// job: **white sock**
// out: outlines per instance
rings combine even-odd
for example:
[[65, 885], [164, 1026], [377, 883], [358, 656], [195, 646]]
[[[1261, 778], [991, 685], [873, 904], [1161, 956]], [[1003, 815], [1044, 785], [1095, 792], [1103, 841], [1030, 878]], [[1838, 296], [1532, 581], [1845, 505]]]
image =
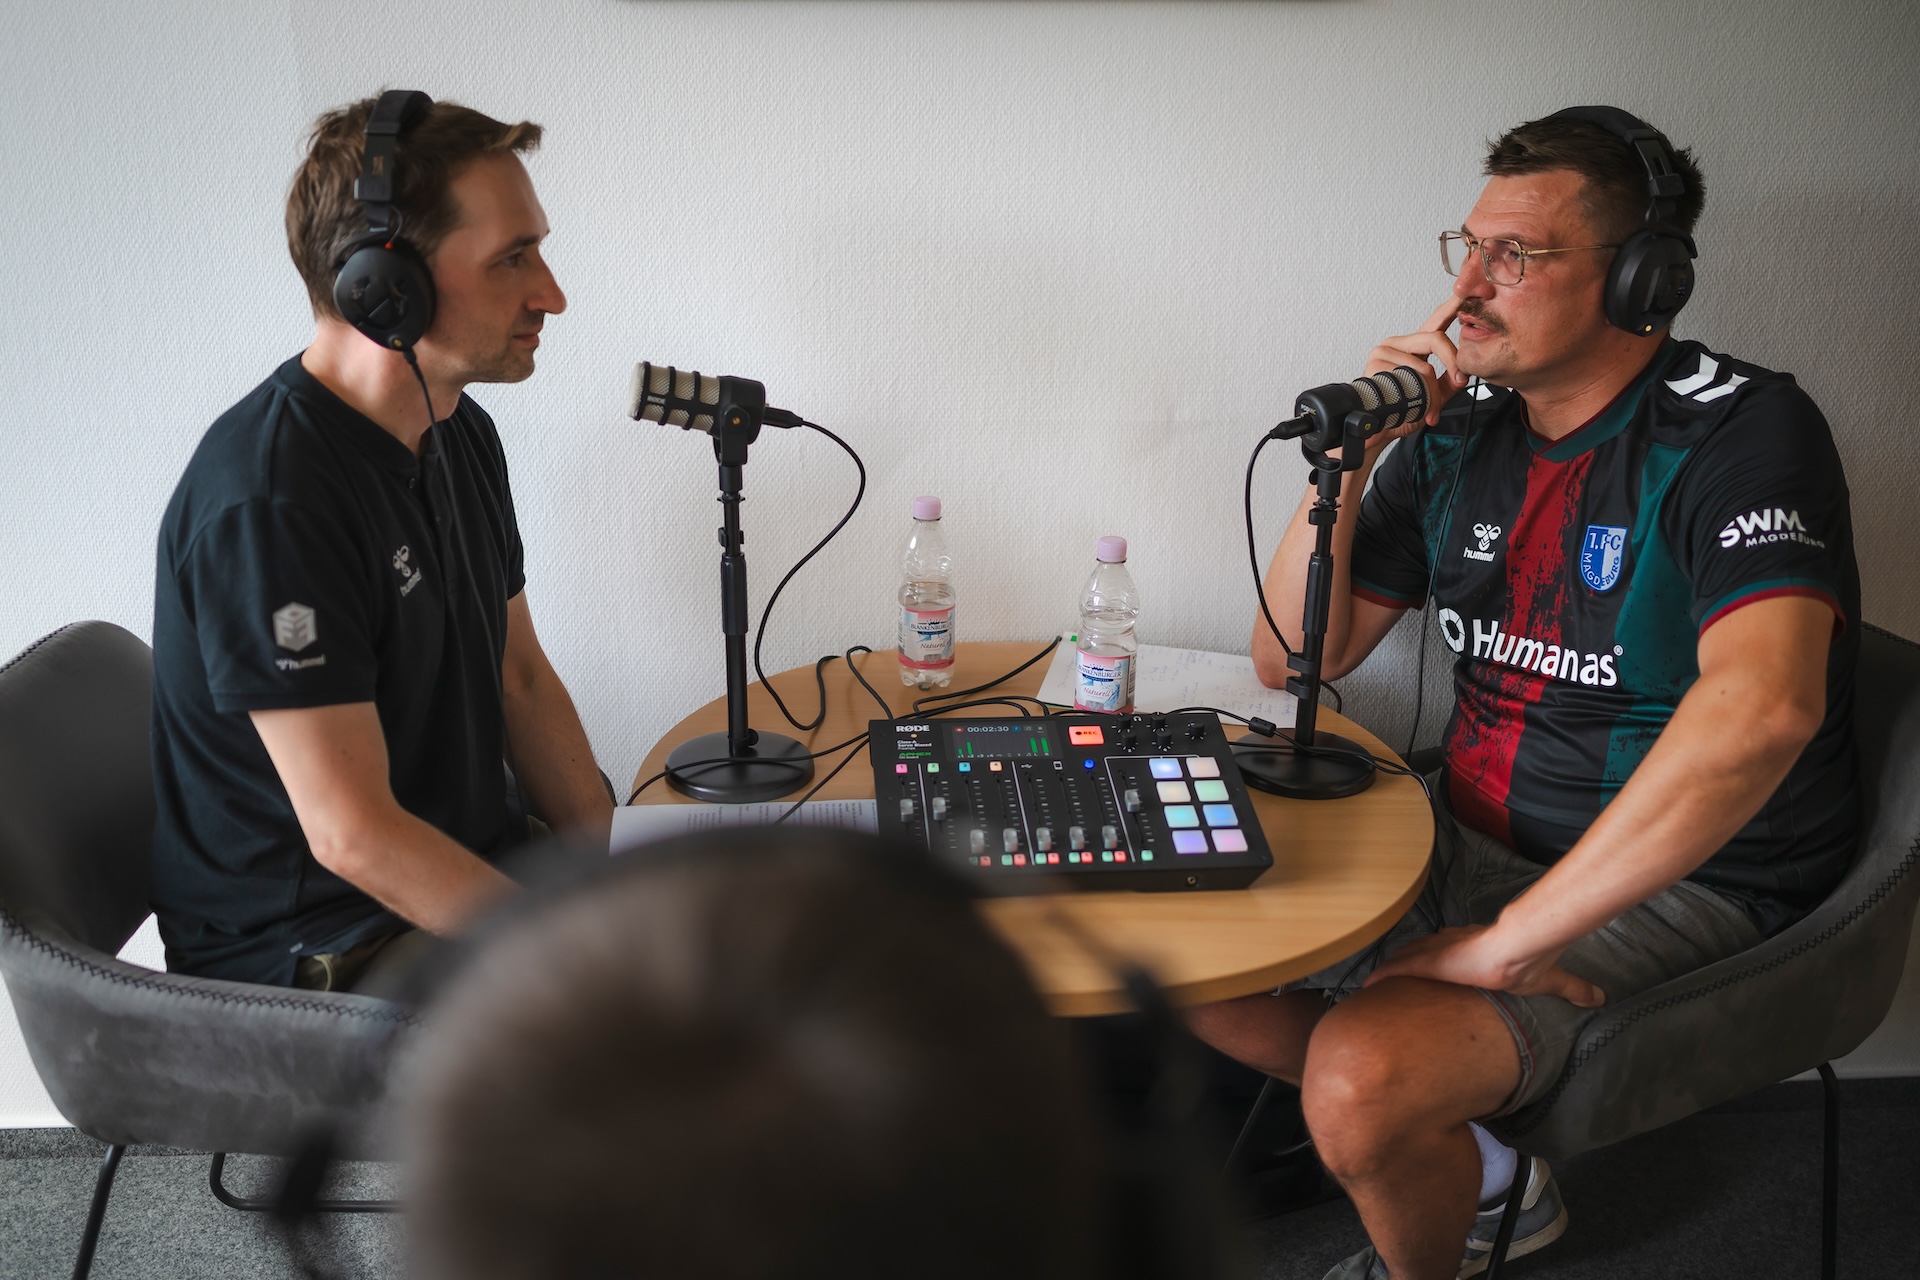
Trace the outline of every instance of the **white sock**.
[[1516, 1174], [1518, 1154], [1514, 1149], [1501, 1143], [1478, 1124], [1470, 1123], [1469, 1127], [1479, 1148], [1482, 1162], [1482, 1177], [1478, 1203], [1485, 1208], [1503, 1202]]

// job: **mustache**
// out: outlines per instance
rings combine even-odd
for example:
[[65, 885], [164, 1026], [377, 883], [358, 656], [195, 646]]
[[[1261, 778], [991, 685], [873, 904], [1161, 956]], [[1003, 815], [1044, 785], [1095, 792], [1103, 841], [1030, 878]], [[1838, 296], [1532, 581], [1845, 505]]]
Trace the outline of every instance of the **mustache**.
[[1505, 325], [1487, 313], [1483, 304], [1476, 299], [1470, 299], [1462, 303], [1458, 312], [1458, 316], [1471, 318], [1481, 325], [1497, 333], [1503, 333], [1507, 330]]

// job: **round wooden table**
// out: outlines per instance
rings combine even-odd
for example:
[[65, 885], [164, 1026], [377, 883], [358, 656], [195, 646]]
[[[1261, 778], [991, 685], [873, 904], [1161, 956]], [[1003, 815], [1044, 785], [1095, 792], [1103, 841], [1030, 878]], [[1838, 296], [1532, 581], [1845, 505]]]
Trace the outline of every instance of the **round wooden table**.
[[[1063, 1017], [1108, 1014], [1131, 1008], [1111, 966], [1094, 949], [1142, 961], [1177, 1004], [1198, 1004], [1265, 990], [1323, 967], [1373, 942], [1406, 910], [1423, 886], [1433, 834], [1432, 816], [1419, 784], [1410, 777], [1382, 773], [1368, 791], [1337, 801], [1298, 801], [1253, 790], [1252, 799], [1275, 859], [1273, 867], [1247, 889], [1205, 892], [1090, 892], [990, 899], [981, 904], [986, 916], [1023, 959], [1050, 1008]], [[821, 726], [803, 735], [791, 729], [758, 681], [749, 686], [750, 721], [757, 729], [790, 733], [817, 751], [864, 733], [880, 709], [838, 660], [826, 670], [827, 714]], [[958, 646], [951, 690], [970, 688], [1003, 674], [1038, 652], [1038, 644], [972, 643]], [[634, 785], [660, 772], [672, 747], [694, 735], [726, 729], [724, 697], [695, 711], [661, 739], [641, 766]], [[900, 685], [894, 652], [887, 648], [854, 659], [897, 716], [909, 715], [919, 689]], [[812, 665], [769, 677], [795, 714], [805, 720], [817, 710]], [[871, 766], [863, 749], [821, 792], [817, 799], [872, 798]], [[1373, 735], [1338, 714], [1322, 709], [1321, 726], [1357, 740], [1384, 758], [1399, 759]], [[1032, 695], [1039, 687], [1049, 660], [1043, 660], [991, 691]], [[638, 804], [693, 803], [659, 782], [640, 796]], [[1017, 713], [1005, 706], [972, 708], [952, 714], [997, 716]], [[815, 782], [841, 760], [837, 756], [819, 760]]]

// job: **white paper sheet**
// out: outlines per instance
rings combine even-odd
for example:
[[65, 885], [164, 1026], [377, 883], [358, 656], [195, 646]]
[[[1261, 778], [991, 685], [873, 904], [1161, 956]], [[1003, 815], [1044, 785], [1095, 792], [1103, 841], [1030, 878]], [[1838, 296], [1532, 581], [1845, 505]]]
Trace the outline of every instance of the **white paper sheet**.
[[[1251, 717], [1260, 716], [1282, 727], [1294, 725], [1297, 701], [1293, 695], [1263, 686], [1255, 675], [1251, 658], [1246, 656], [1149, 645], [1141, 645], [1136, 676], [1135, 711], [1145, 713], [1162, 713], [1189, 706], [1209, 706]], [[1040, 700], [1062, 706], [1072, 706], [1077, 651], [1065, 641], [1054, 655], [1038, 694]]]
[[[770, 823], [791, 806], [790, 800], [744, 804], [681, 803], [616, 807], [614, 813], [609, 850], [616, 853], [645, 843], [691, 832]], [[876, 802], [870, 798], [806, 802], [786, 823], [792, 824], [838, 826], [866, 832], [877, 831]]]

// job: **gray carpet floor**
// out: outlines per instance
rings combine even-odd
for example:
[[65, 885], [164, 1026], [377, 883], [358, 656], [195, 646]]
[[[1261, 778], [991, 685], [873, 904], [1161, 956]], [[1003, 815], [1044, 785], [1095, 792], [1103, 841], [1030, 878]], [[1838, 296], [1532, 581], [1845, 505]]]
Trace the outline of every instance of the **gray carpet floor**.
[[[1818, 1276], [1821, 1119], [1817, 1085], [1785, 1084], [1626, 1143], [1569, 1160], [1557, 1169], [1571, 1213], [1570, 1230], [1555, 1246], [1513, 1265], [1514, 1275], [1556, 1280]], [[153, 1151], [130, 1153], [121, 1166], [93, 1274], [103, 1280], [128, 1277], [261, 1278], [299, 1276], [285, 1245], [262, 1216], [227, 1210], [207, 1192], [205, 1156]], [[1920, 1277], [1920, 1080], [1844, 1081], [1842, 1217], [1839, 1275], [1847, 1280]], [[101, 1148], [70, 1131], [0, 1130], [0, 1280], [67, 1276], [82, 1228]], [[1352, 1208], [1344, 1199], [1252, 1223], [1248, 1241], [1259, 1280], [1318, 1280], [1333, 1263], [1366, 1243]], [[343, 1278], [403, 1276], [403, 1224], [392, 1217], [352, 1215], [329, 1219], [320, 1248], [329, 1271]], [[345, 1196], [384, 1196], [395, 1192], [392, 1169], [348, 1165], [332, 1192]], [[266, 1189], [273, 1162], [238, 1158], [229, 1165], [229, 1186], [244, 1193]]]

